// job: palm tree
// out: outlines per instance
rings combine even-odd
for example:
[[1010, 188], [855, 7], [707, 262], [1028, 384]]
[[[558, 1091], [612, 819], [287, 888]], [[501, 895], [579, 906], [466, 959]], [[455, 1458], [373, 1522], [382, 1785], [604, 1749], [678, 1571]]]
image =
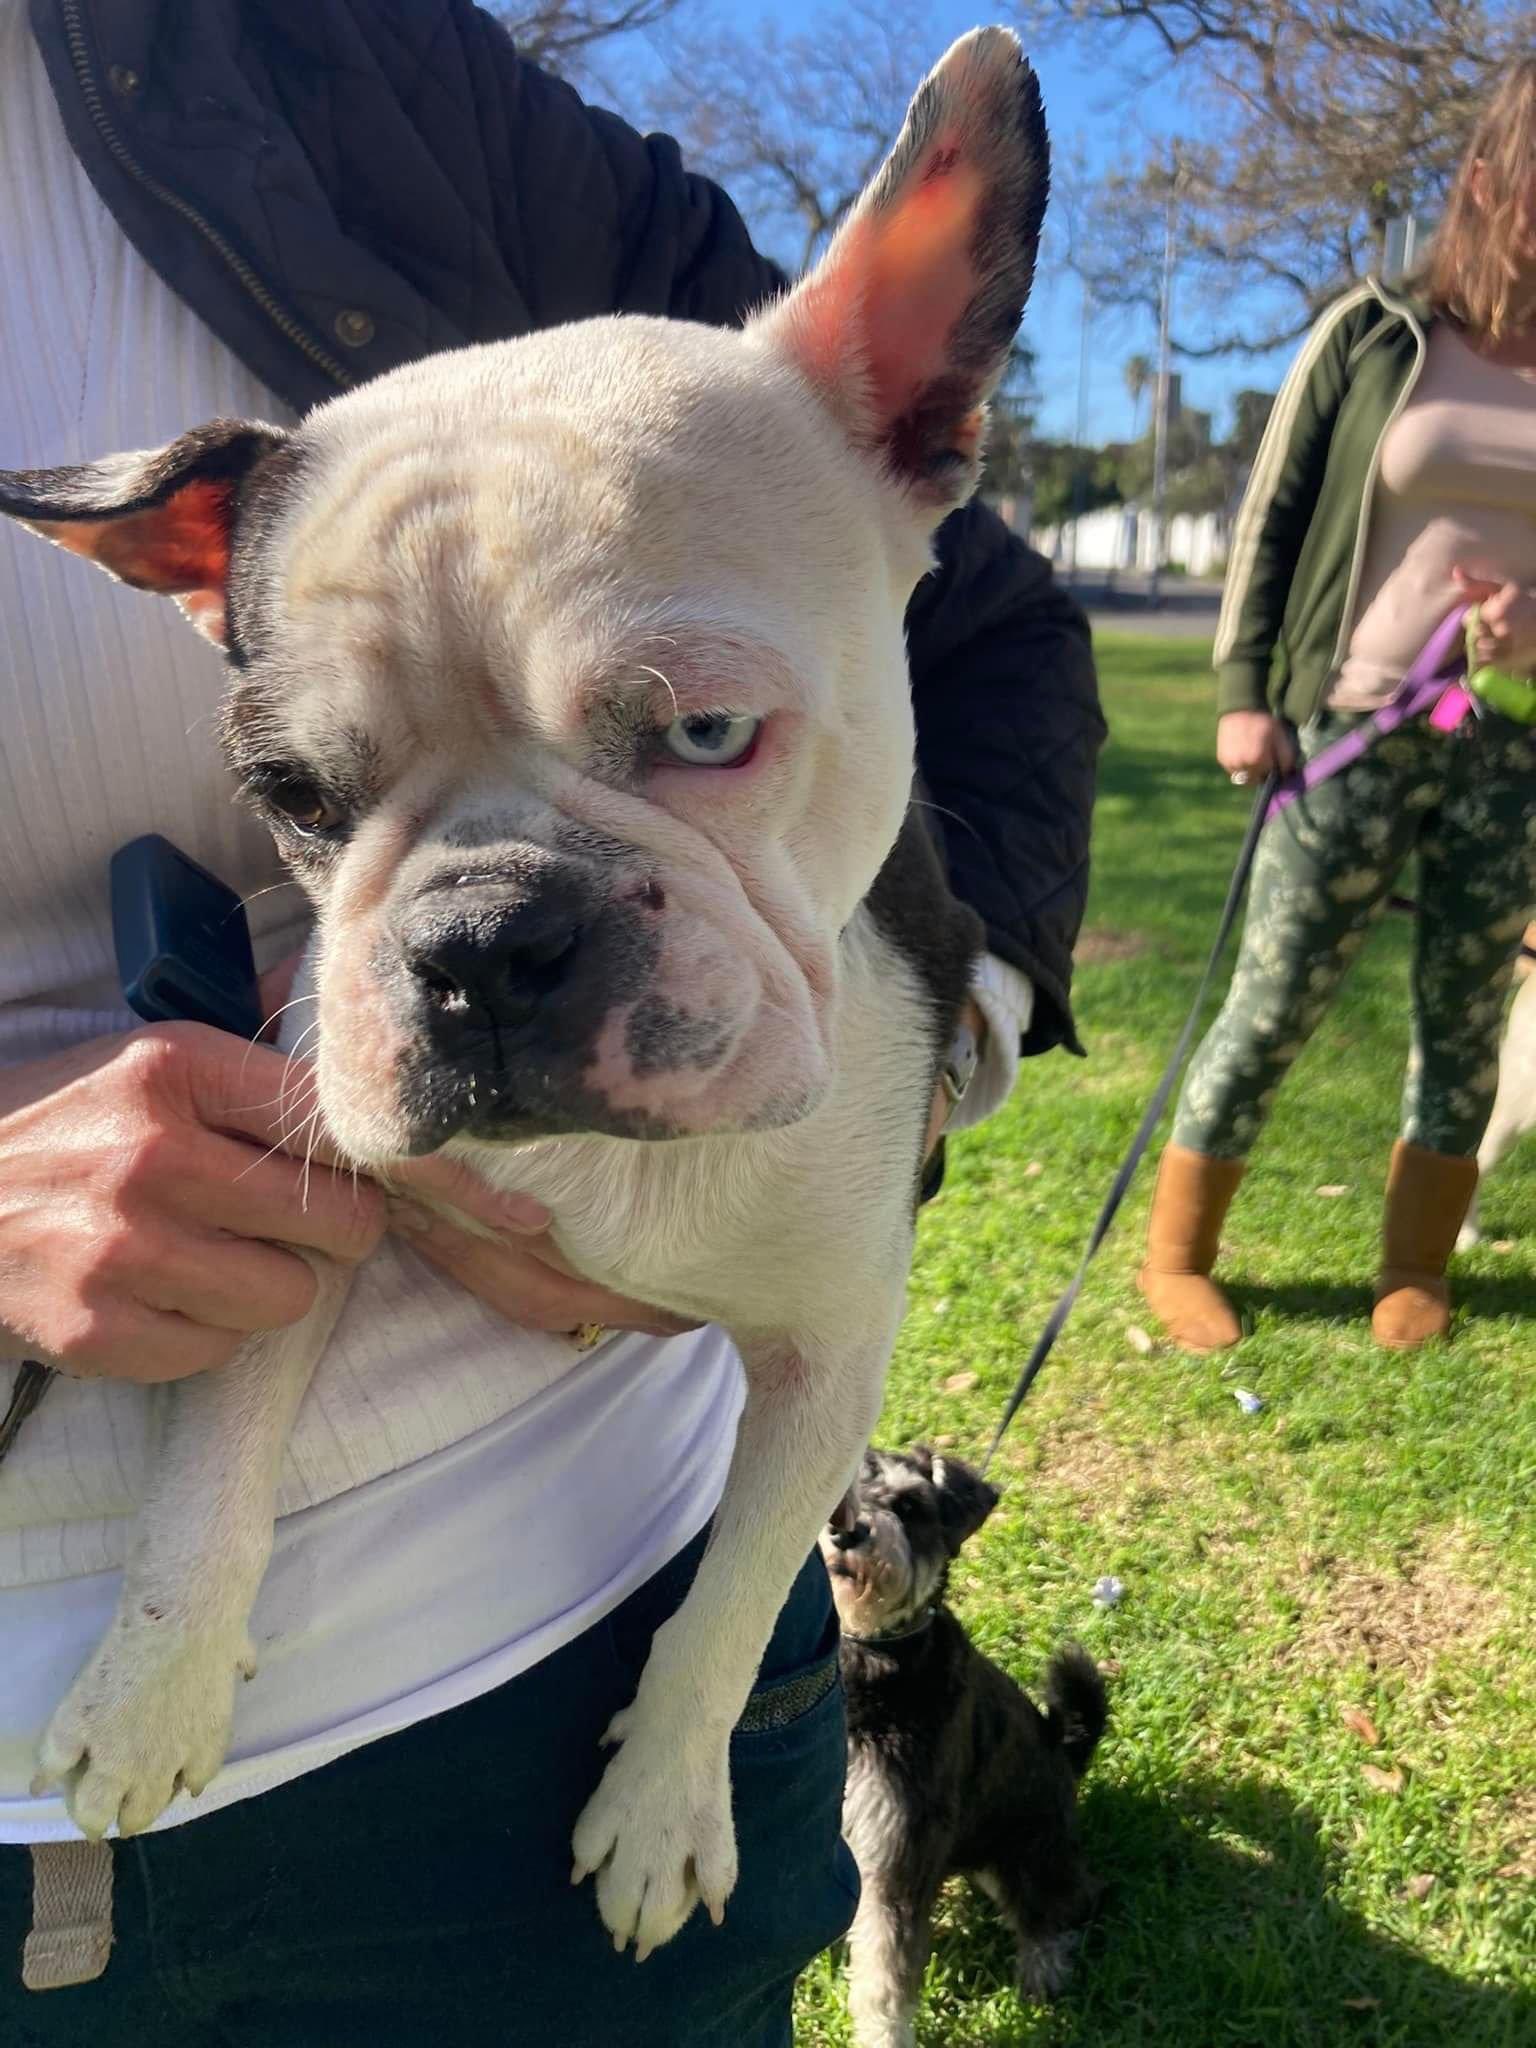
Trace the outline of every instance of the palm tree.
[[1150, 359], [1144, 355], [1138, 354], [1129, 357], [1124, 366], [1123, 375], [1125, 387], [1132, 401], [1134, 413], [1135, 439], [1141, 435], [1140, 414], [1142, 401], [1154, 387], [1156, 382], [1156, 371]]

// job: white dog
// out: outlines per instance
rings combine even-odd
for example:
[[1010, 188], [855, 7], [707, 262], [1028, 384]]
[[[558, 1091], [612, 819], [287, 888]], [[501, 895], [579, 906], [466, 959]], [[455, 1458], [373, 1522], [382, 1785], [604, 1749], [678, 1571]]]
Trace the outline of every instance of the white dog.
[[[1479, 1183], [1497, 1166], [1512, 1146], [1536, 1128], [1536, 970], [1528, 970], [1511, 1008], [1500, 1055], [1498, 1087], [1493, 1112], [1478, 1151]], [[1458, 1249], [1479, 1243], [1478, 1199], [1476, 1195], [1458, 1239]]]
[[[729, 1480], [694, 1587], [656, 1643], [573, 1844], [611, 1931], [643, 1952], [673, 1935], [700, 1899], [718, 1919], [736, 1876], [727, 1747], [785, 1592], [860, 1462], [903, 1306], [924, 1118], [980, 937], [949, 897], [907, 804], [914, 749], [902, 619], [940, 518], [975, 486], [984, 414], [1027, 298], [1048, 181], [1038, 87], [1012, 35], [987, 29], [958, 42], [918, 93], [894, 152], [815, 273], [741, 332], [618, 317], [426, 360], [321, 407], [294, 432], [230, 421], [82, 468], [0, 476], [0, 509], [133, 584], [171, 595], [229, 655], [226, 751], [317, 910], [306, 984], [319, 1000], [315, 1103], [338, 1146], [370, 1174], [439, 1147], [551, 1208], [561, 1251], [594, 1282], [730, 1330], [745, 1358], [750, 1389]], [[253, 1343], [227, 1368], [172, 1386], [114, 1624], [49, 1727], [40, 1765], [87, 1834], [144, 1829], [181, 1786], [200, 1790], [224, 1755], [236, 1674], [253, 1669], [246, 1623], [270, 1553], [275, 1482], [288, 1430], [341, 1305], [346, 1279], [329, 1269], [305, 1324]]]

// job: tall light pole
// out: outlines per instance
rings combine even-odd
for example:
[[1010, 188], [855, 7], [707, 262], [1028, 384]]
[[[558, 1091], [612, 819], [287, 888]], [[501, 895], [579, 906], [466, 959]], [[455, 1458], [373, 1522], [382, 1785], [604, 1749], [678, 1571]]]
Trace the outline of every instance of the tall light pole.
[[1074, 433], [1072, 496], [1072, 532], [1068, 581], [1071, 586], [1077, 582], [1079, 524], [1083, 514], [1086, 495], [1086, 476], [1084, 470], [1084, 451], [1087, 431], [1090, 348], [1093, 308], [1092, 286], [1085, 277], [1082, 282], [1079, 365], [1076, 421]]
[[1159, 342], [1152, 494], [1152, 559], [1149, 583], [1149, 601], [1154, 607], [1160, 602], [1160, 584], [1165, 552], [1165, 519], [1167, 484], [1167, 447], [1171, 398], [1171, 357], [1170, 334], [1172, 286], [1175, 260], [1177, 163], [1176, 157], [1170, 167], [1170, 179], [1165, 214], [1165, 233], [1159, 311]]

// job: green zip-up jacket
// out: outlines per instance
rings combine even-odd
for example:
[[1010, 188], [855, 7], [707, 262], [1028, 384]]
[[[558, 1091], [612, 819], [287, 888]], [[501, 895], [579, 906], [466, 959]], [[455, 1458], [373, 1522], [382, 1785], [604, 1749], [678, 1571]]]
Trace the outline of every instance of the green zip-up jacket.
[[1300, 728], [1316, 714], [1347, 650], [1383, 439], [1416, 385], [1425, 359], [1430, 310], [1370, 279], [1337, 301], [1315, 325], [1277, 396], [1235, 527], [1215, 647], [1219, 712], [1271, 709]]

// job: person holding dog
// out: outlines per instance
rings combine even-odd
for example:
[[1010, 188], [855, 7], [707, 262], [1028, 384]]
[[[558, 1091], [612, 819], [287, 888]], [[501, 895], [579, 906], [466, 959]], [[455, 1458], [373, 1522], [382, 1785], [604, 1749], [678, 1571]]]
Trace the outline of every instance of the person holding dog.
[[[197, 1025], [136, 1030], [116, 987], [105, 881], [109, 854], [139, 832], [160, 830], [248, 897], [262, 964], [279, 964], [305, 936], [265, 831], [235, 808], [210, 726], [221, 680], [214, 655], [135, 593], [80, 582], [8, 524], [0, 539], [6, 632], [0, 670], [0, 1358], [43, 1357], [61, 1371], [0, 1470], [0, 2035], [32, 2048], [132, 2043], [411, 2048], [428, 2039], [783, 2048], [795, 1973], [849, 1923], [856, 1880], [838, 1836], [845, 1749], [829, 1591], [820, 1558], [806, 1560], [732, 1747], [742, 1875], [721, 1929], [699, 1914], [643, 1967], [614, 1954], [587, 1889], [570, 1886], [570, 1828], [601, 1773], [600, 1739], [691, 1580], [725, 1476], [742, 1399], [740, 1365], [718, 1330], [691, 1331], [563, 1272], [539, 1206], [427, 1170], [495, 1234], [474, 1240], [304, 1154], [285, 1060]], [[336, 392], [433, 351], [616, 311], [734, 324], [782, 284], [723, 193], [517, 55], [503, 28], [465, 0], [0, 0], [0, 349], [9, 377], [0, 464], [28, 466], [154, 442], [214, 415], [287, 421]], [[219, 1368], [250, 1333], [300, 1319], [315, 1285], [294, 1245], [364, 1266], [289, 1445], [276, 1559], [254, 1621], [264, 1671], [240, 1700], [232, 1759], [204, 1795], [103, 1860], [30, 1782], [40, 1727], [110, 1608], [144, 1452], [148, 1382]], [[1068, 993], [1101, 725], [1086, 623], [1038, 559], [980, 505], [952, 517], [907, 617], [921, 772], [954, 889], [988, 926], [974, 1009], [936, 1096], [929, 1139], [1000, 1102], [1021, 1056], [1075, 1043]]]
[[[1536, 672], [1536, 57], [1509, 70], [1477, 123], [1418, 290], [1396, 292], [1372, 279], [1340, 299], [1315, 326], [1278, 396], [1237, 523], [1217, 640], [1219, 763], [1239, 785], [1313, 757], [1390, 701], [1428, 638], [1456, 607], [1478, 605], [1477, 660], [1519, 677]], [[1494, 1100], [1504, 999], [1536, 886], [1536, 734], [1482, 706], [1450, 731], [1420, 718], [1382, 739], [1271, 821], [1259, 843], [1242, 946], [1225, 1004], [1190, 1065], [1158, 1176], [1139, 1286], [1169, 1337], [1189, 1351], [1212, 1352], [1239, 1341], [1239, 1317], [1212, 1275], [1224, 1220], [1277, 1092], [1410, 857], [1419, 858], [1418, 919], [1412, 981], [1413, 1045], [1389, 1176], [1372, 1330], [1382, 1346], [1408, 1350], [1449, 1330], [1446, 1266], [1477, 1182], [1476, 1152]]]

